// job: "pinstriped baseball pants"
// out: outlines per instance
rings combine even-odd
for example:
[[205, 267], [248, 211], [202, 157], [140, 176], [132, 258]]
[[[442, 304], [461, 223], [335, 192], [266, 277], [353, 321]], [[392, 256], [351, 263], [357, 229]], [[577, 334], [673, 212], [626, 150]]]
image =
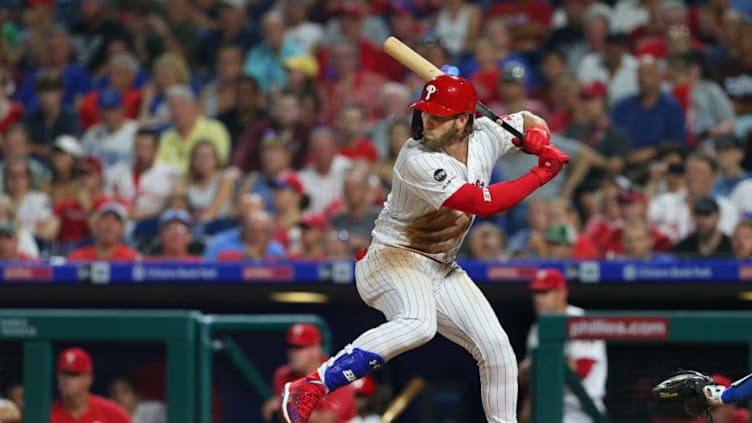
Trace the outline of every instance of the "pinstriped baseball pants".
[[456, 263], [444, 264], [408, 250], [372, 243], [366, 256], [356, 264], [356, 283], [359, 294], [365, 303], [383, 313], [388, 321], [366, 332], [352, 342], [352, 346], [378, 354], [387, 361], [404, 352], [415, 348], [431, 340], [437, 332], [469, 351], [477, 362], [480, 373], [482, 402], [488, 423], [516, 423], [517, 383], [517, 361], [507, 336], [490, 304], [478, 287]]

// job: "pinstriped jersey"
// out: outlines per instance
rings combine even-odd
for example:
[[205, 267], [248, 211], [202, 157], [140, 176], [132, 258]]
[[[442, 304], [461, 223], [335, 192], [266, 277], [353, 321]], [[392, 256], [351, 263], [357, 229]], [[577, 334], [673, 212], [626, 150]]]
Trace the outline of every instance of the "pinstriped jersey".
[[[422, 142], [410, 139], [404, 144], [395, 162], [392, 188], [385, 205], [376, 221], [372, 236], [374, 240], [383, 244], [414, 250], [435, 260], [446, 263], [453, 261], [475, 216], [441, 206], [462, 186], [468, 183], [484, 188], [488, 185], [495, 163], [500, 156], [515, 148], [512, 135], [503, 130], [501, 126], [486, 117], [480, 117], [475, 122], [476, 128], [469, 137], [466, 165], [445, 153], [432, 151], [424, 146]], [[523, 117], [519, 113], [503, 117], [518, 130], [523, 131]], [[490, 194], [485, 190], [484, 197], [490, 202]]]

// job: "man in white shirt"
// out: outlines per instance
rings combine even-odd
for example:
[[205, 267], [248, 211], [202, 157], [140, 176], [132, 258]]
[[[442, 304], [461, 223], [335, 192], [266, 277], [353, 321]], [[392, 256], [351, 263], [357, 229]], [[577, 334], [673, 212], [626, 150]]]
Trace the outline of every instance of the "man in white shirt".
[[297, 174], [303, 183], [305, 191], [310, 197], [310, 204], [307, 212], [327, 214], [328, 209], [336, 202], [342, 201], [343, 195], [343, 188], [346, 175], [352, 165], [351, 160], [337, 153], [337, 147], [334, 134], [329, 128], [316, 128], [311, 134], [309, 150], [313, 158], [313, 162]]
[[639, 89], [637, 78], [638, 61], [629, 52], [629, 40], [627, 36], [622, 34], [611, 34], [606, 37], [605, 48], [603, 52], [593, 52], [585, 55], [578, 66], [577, 73], [578, 79], [585, 85], [597, 80], [605, 83], [608, 87], [608, 103], [613, 104], [619, 100], [638, 93]]
[[111, 89], [106, 89], [98, 94], [98, 103], [102, 117], [101, 122], [91, 127], [82, 138], [82, 146], [87, 153], [99, 157], [106, 168], [120, 161], [130, 161], [132, 153], [135, 134], [138, 128], [137, 122], [125, 117], [123, 108], [122, 97], [120, 93]]
[[[571, 368], [580, 378], [584, 388], [599, 410], [605, 410], [603, 399], [606, 389], [607, 368], [606, 346], [604, 340], [570, 340], [565, 343], [564, 350], [564, 355]], [[533, 302], [537, 316], [543, 313], [555, 313], [579, 316], [586, 314], [583, 309], [568, 304], [568, 288], [566, 279], [560, 270], [554, 268], [540, 269], [529, 286], [533, 296]], [[590, 423], [594, 421], [584, 410], [578, 399], [567, 387], [564, 396], [564, 412], [563, 423]], [[532, 352], [538, 345], [538, 329], [536, 323], [530, 329], [527, 341], [528, 354], [519, 366], [519, 376], [521, 385], [526, 383], [530, 371]]]
[[133, 162], [127, 161], [120, 162], [105, 172], [105, 191], [109, 196], [126, 201], [129, 206], [130, 219], [137, 220], [155, 216], [161, 212], [171, 193], [178, 176], [177, 171], [170, 166], [155, 161], [158, 148], [158, 133], [150, 129], [141, 129], [136, 133], [133, 148]]

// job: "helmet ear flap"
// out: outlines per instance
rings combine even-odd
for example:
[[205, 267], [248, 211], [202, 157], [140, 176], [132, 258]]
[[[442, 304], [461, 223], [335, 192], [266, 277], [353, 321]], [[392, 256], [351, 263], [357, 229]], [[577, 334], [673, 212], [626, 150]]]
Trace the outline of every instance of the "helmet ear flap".
[[411, 123], [412, 138], [415, 140], [419, 140], [422, 139], [423, 135], [422, 111], [419, 110], [414, 108]]

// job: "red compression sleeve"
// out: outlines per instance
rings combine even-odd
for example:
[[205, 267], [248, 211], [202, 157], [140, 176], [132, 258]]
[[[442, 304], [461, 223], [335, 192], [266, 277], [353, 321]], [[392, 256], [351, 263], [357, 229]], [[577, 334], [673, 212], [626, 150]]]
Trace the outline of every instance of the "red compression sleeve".
[[483, 188], [467, 183], [462, 186], [450, 197], [445, 201], [442, 206], [482, 217], [487, 217], [508, 209], [517, 204], [541, 185], [541, 179], [534, 173], [530, 172], [514, 180], [502, 182], [491, 185], [487, 188]]

